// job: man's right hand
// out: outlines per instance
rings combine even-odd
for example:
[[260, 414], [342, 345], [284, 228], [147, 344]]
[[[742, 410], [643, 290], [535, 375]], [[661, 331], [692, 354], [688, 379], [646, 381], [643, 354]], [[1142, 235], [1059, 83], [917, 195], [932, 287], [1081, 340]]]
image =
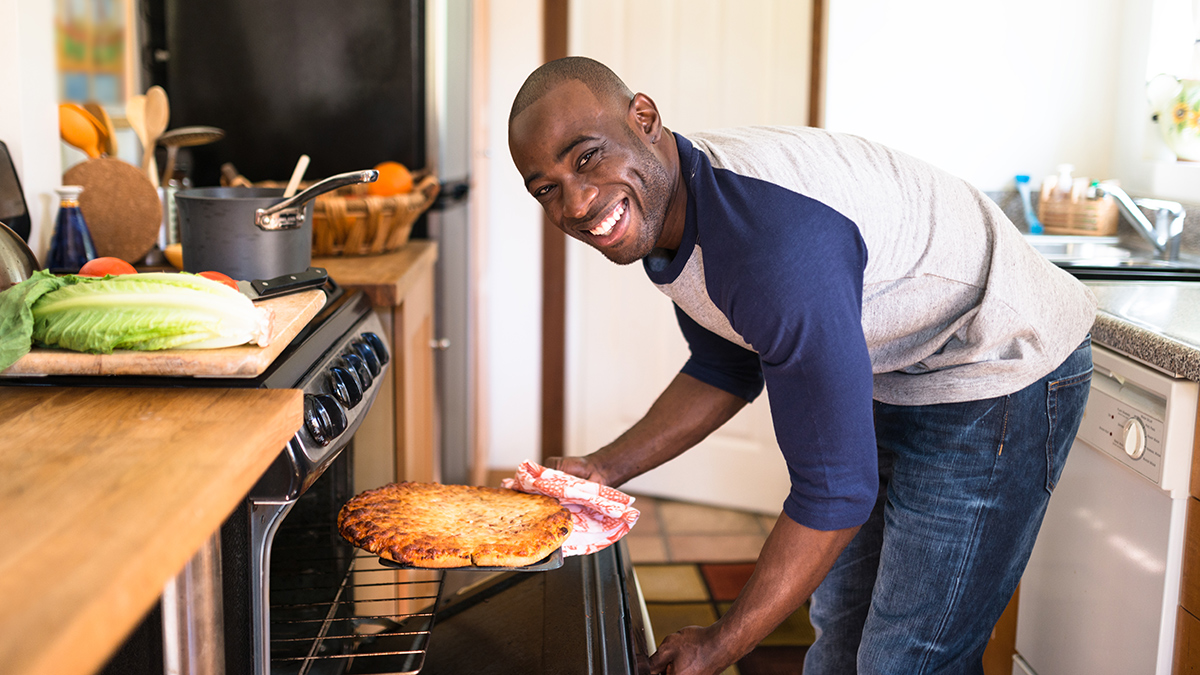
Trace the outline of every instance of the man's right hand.
[[607, 486], [609, 484], [605, 476], [596, 464], [588, 457], [553, 457], [547, 458], [545, 466], [572, 475]]

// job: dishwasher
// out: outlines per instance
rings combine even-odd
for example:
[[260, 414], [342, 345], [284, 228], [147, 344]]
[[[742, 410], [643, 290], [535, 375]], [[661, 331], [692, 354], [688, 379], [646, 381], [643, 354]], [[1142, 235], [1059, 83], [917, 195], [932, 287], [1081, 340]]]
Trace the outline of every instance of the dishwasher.
[[1198, 389], [1197, 383], [1174, 377], [1102, 347], [1093, 346], [1095, 369], [1085, 415], [1048, 509], [1021, 584], [1013, 675], [1136, 674], [1171, 675]]

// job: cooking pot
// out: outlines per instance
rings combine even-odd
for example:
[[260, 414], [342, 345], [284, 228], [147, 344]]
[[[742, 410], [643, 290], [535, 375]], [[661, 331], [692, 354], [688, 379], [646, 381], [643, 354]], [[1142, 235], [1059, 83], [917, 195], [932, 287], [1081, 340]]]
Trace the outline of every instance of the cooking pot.
[[312, 232], [312, 199], [321, 194], [345, 185], [377, 180], [378, 172], [372, 169], [341, 174], [328, 178], [289, 198], [284, 198], [284, 188], [213, 187], [181, 190], [175, 194], [183, 256], [183, 269], [188, 272], [219, 271], [237, 280], [268, 279], [305, 270], [311, 262]]

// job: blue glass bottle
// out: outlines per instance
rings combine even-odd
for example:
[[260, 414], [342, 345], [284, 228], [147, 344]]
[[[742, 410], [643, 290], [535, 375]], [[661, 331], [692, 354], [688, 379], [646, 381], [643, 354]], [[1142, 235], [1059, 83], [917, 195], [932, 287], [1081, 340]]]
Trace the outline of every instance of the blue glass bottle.
[[83, 190], [83, 186], [63, 186], [55, 190], [60, 196], [60, 206], [57, 217], [55, 232], [51, 243], [47, 265], [50, 270], [60, 272], [76, 272], [88, 261], [96, 257], [94, 242], [79, 207], [79, 195]]

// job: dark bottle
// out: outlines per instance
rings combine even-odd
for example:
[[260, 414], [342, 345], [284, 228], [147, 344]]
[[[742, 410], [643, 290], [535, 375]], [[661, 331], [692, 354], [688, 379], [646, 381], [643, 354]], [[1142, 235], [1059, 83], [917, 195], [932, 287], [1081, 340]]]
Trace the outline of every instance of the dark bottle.
[[54, 235], [51, 243], [47, 266], [50, 270], [64, 272], [76, 272], [88, 261], [96, 257], [94, 242], [79, 207], [79, 195], [83, 190], [83, 186], [63, 186], [55, 190], [60, 195], [60, 203]]

